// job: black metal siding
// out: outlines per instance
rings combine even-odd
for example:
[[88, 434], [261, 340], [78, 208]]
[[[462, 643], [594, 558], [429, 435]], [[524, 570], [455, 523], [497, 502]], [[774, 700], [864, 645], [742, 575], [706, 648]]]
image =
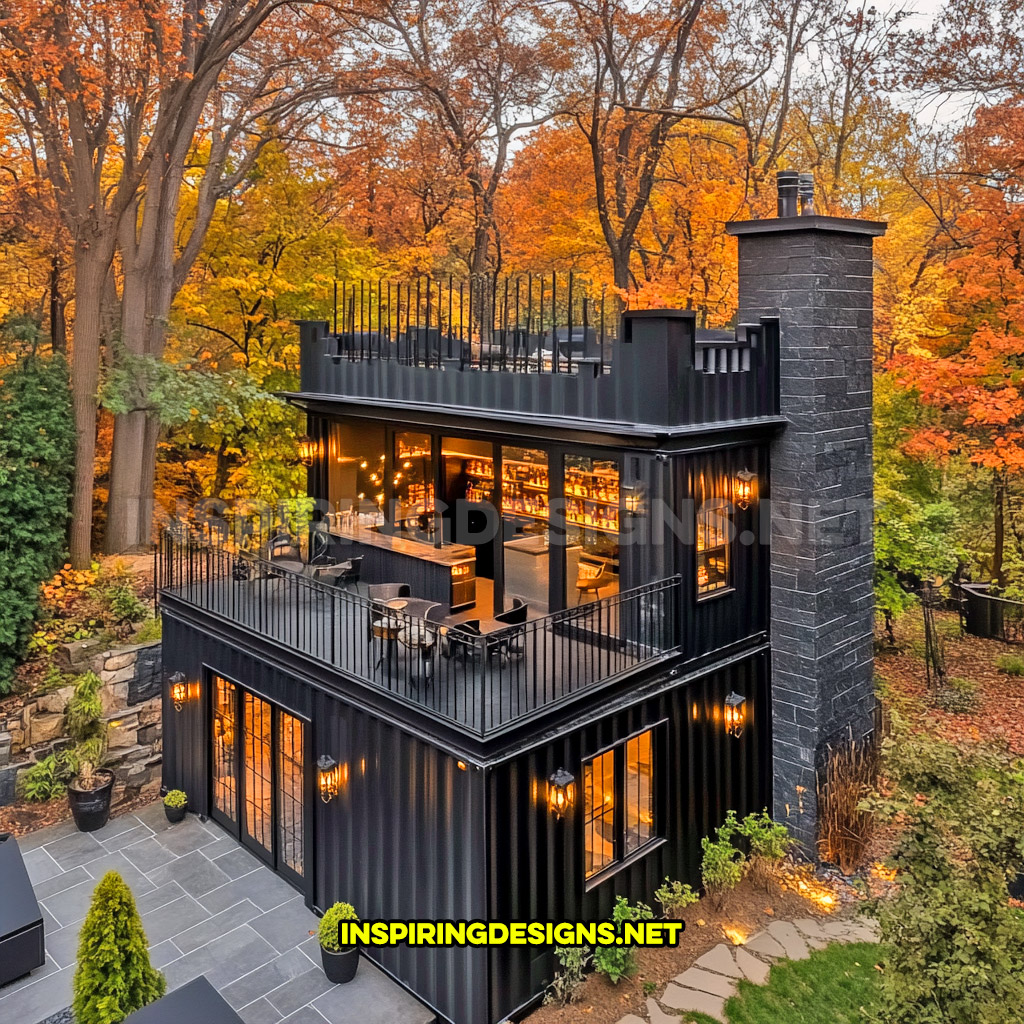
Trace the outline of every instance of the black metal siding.
[[[644, 901], [658, 910], [653, 894], [667, 876], [699, 886], [702, 838], [717, 828], [731, 808], [741, 815], [771, 806], [770, 731], [767, 653], [760, 653], [713, 674], [679, 686], [547, 743], [491, 771], [489, 778], [489, 913], [493, 920], [609, 920], [617, 894]], [[656, 750], [656, 809], [659, 833], [666, 841], [588, 890], [583, 868], [581, 796], [578, 789], [573, 816], [558, 822], [546, 808], [546, 778], [562, 766], [581, 779], [581, 763], [603, 749], [648, 726], [664, 721]], [[554, 970], [552, 951], [502, 946], [491, 951], [490, 1022], [496, 1022], [543, 990]], [[747, 697], [747, 726], [739, 739], [725, 735], [722, 720], [723, 701], [732, 689]]]
[[[165, 695], [164, 785], [185, 789], [194, 810], [209, 813], [208, 674], [214, 671], [312, 723], [307, 754], [311, 779], [315, 760], [325, 752], [339, 761], [343, 779], [339, 797], [326, 806], [318, 799], [307, 800], [314, 828], [307, 855], [308, 903], [322, 910], [337, 900], [351, 902], [364, 919], [479, 919], [485, 915], [484, 785], [482, 772], [469, 766], [464, 772], [450, 754], [315, 687], [315, 682], [281, 672], [240, 649], [175, 620], [165, 609], [164, 620], [165, 673], [184, 671], [191, 682], [202, 680], [202, 698], [176, 713]], [[395, 948], [374, 950], [374, 960], [457, 1024], [478, 1024], [486, 1018], [486, 951]]]

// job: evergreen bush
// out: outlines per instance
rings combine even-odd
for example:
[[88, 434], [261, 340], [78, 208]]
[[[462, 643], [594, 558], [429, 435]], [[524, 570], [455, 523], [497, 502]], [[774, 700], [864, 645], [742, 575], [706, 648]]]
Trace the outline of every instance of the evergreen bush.
[[326, 910], [319, 923], [318, 934], [319, 941], [322, 947], [330, 952], [338, 952], [341, 948], [339, 942], [339, 927], [342, 921], [359, 921], [358, 915], [353, 906], [348, 903], [339, 902], [334, 904]]
[[163, 996], [166, 986], [165, 977], [152, 967], [149, 960], [147, 941], [131, 890], [116, 871], [106, 873], [94, 891], [92, 902], [79, 936], [78, 963], [73, 985], [73, 1011], [76, 1024], [120, 1024], [128, 1015]]
[[[68, 373], [63, 357], [43, 358], [33, 353], [6, 370], [0, 383], [0, 535], [4, 538], [0, 552], [0, 695], [11, 691], [14, 668], [23, 654], [39, 604], [40, 586], [60, 568], [70, 513], [75, 443]], [[0, 325], [0, 344], [8, 332]]]

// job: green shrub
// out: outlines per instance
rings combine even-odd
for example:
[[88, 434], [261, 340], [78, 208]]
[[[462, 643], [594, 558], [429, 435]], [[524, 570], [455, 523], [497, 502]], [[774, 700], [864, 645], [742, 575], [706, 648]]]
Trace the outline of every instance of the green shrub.
[[875, 1020], [889, 1024], [945, 1024], [952, 1021], [999, 1024], [1007, 1020], [1008, 1007], [1024, 1006], [1024, 916], [1009, 906], [1007, 878], [1024, 870], [1024, 762], [1009, 762], [1003, 753], [980, 746], [964, 748], [918, 736], [900, 735], [885, 743], [886, 774], [891, 781], [891, 798], [877, 801], [878, 811], [901, 825], [891, 863], [898, 871], [896, 894], [873, 904], [888, 952], [881, 979], [881, 1004]]
[[320, 945], [325, 949], [331, 952], [338, 952], [340, 948], [339, 941], [339, 926], [342, 921], [359, 921], [358, 915], [352, 905], [347, 903], [334, 903], [324, 914], [320, 921], [318, 933]]
[[65, 710], [65, 729], [71, 738], [80, 743], [99, 737], [102, 732], [102, 722], [103, 708], [98, 694], [103, 682], [96, 673], [89, 671], [78, 677], [73, 694]]
[[721, 905], [721, 899], [725, 892], [734, 889], [742, 879], [745, 860], [743, 853], [733, 844], [733, 837], [740, 827], [734, 811], [729, 811], [725, 822], [716, 831], [716, 840], [706, 837], [702, 839], [703, 858], [701, 867], [702, 879], [705, 890], [717, 905]]
[[161, 997], [167, 987], [163, 975], [151, 966], [147, 950], [148, 944], [131, 890], [117, 872], [111, 871], [106, 874], [94, 890], [91, 905], [79, 935], [78, 964], [73, 983], [73, 1010], [76, 1024], [120, 1024], [128, 1015]]
[[759, 813], [753, 813], [744, 818], [736, 831], [749, 842], [748, 869], [751, 875], [766, 885], [776, 876], [779, 867], [795, 843], [786, 825], [774, 821], [766, 811]]
[[[600, 946], [594, 951], [593, 958], [596, 970], [606, 975], [613, 984], [617, 984], [623, 977], [631, 977], [636, 973], [637, 967], [633, 945], [624, 944], [612, 946]], [[653, 919], [653, 913], [647, 905], [641, 903], [631, 906], [624, 896], [617, 896], [612, 918], [620, 933], [624, 923]]]
[[30, 802], [45, 802], [64, 795], [67, 783], [74, 775], [77, 770], [77, 761], [70, 750], [51, 754], [32, 765], [19, 776], [19, 784], [23, 798]]
[[134, 640], [138, 643], [147, 643], [162, 639], [162, 619], [159, 617], [150, 617], [145, 620], [137, 631]]
[[661, 905], [665, 917], [675, 919], [680, 918], [685, 908], [699, 901], [699, 895], [693, 891], [690, 885], [671, 880], [666, 876], [664, 884], [655, 891], [655, 898]]
[[947, 712], [961, 714], [967, 714], [973, 712], [977, 705], [977, 685], [972, 680], [956, 677], [947, 679], [945, 686], [936, 693], [935, 699], [938, 706]]
[[104, 597], [110, 612], [111, 618], [116, 622], [138, 622], [146, 618], [148, 614], [148, 609], [138, 598], [130, 586], [126, 583], [119, 583], [108, 588], [104, 593]]
[[592, 959], [590, 947], [555, 947], [555, 957], [559, 961], [560, 969], [544, 994], [545, 1004], [555, 1003], [564, 1006], [574, 1003], [578, 998], [585, 979], [586, 969]]
[[[69, 519], [75, 440], [67, 367], [62, 357], [42, 358], [32, 354], [4, 371], [0, 385], [0, 538], [0, 595], [0, 695], [10, 692], [14, 668], [25, 649], [39, 605], [40, 586], [59, 569]], [[8, 346], [9, 324], [0, 325], [0, 345]]]
[[1004, 673], [1014, 676], [1024, 676], [1024, 657], [1014, 654], [1005, 654], [997, 658], [995, 663], [997, 668]]

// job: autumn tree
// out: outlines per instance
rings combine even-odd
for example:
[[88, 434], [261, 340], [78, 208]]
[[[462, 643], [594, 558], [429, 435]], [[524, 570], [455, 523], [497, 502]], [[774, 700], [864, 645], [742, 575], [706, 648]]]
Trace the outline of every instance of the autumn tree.
[[[279, 0], [223, 0], [215, 5], [193, 0], [164, 3], [113, 0], [100, 4], [79, 0], [44, 6], [32, 0], [8, 0], [0, 10], [0, 100], [16, 117], [31, 147], [37, 150], [74, 246], [75, 299], [73, 377], [77, 448], [71, 552], [75, 564], [86, 564], [90, 557], [96, 422], [104, 296], [109, 296], [112, 261], [119, 246], [124, 250], [126, 296], [122, 306], [121, 342], [135, 350], [157, 352], [174, 286], [173, 245], [178, 197], [200, 123], [205, 118], [209, 160], [194, 176], [214, 197], [233, 169], [227, 163], [252, 123], [245, 97], [280, 97], [281, 82], [263, 80], [256, 68], [239, 92], [222, 91], [210, 109], [210, 101], [227, 66], [272, 15], [284, 7]], [[131, 433], [132, 442], [118, 446], [131, 454], [116, 467], [111, 529], [114, 547], [136, 543], [148, 531], [139, 508], [151, 462], [145, 452], [154, 444], [141, 417], [128, 413], [119, 434]], [[203, 236], [199, 230], [184, 251], [193, 255]]]

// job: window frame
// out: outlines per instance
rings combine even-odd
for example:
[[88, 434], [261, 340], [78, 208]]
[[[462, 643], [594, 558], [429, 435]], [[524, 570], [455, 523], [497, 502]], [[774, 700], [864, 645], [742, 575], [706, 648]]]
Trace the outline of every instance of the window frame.
[[[589, 891], [645, 857], [668, 841], [664, 827], [667, 820], [665, 812], [669, 796], [664, 790], [668, 778], [659, 775], [659, 767], [667, 755], [666, 744], [667, 718], [663, 718], [632, 731], [620, 739], [597, 750], [580, 761], [581, 794], [586, 768], [605, 754], [613, 753], [614, 806], [613, 819], [615, 831], [613, 857], [607, 865], [587, 875], [586, 827], [585, 804], [581, 795], [580, 803], [580, 865], [585, 891]], [[651, 753], [652, 817], [651, 836], [633, 851], [626, 853], [626, 760], [628, 743], [647, 732], [651, 733]]]
[[[734, 574], [735, 566], [733, 543], [734, 538], [727, 538], [723, 545], [716, 545], [714, 549], [705, 548], [703, 553], [700, 548], [702, 517], [712, 515], [722, 516], [727, 522], [730, 528], [734, 526], [735, 508], [729, 498], [711, 496], [704, 499], [695, 510], [694, 537], [694, 577], [696, 602], [701, 603], [735, 592]], [[724, 550], [726, 557], [725, 581], [723, 585], [702, 593], [700, 589], [699, 576], [701, 556], [710, 550]]]

